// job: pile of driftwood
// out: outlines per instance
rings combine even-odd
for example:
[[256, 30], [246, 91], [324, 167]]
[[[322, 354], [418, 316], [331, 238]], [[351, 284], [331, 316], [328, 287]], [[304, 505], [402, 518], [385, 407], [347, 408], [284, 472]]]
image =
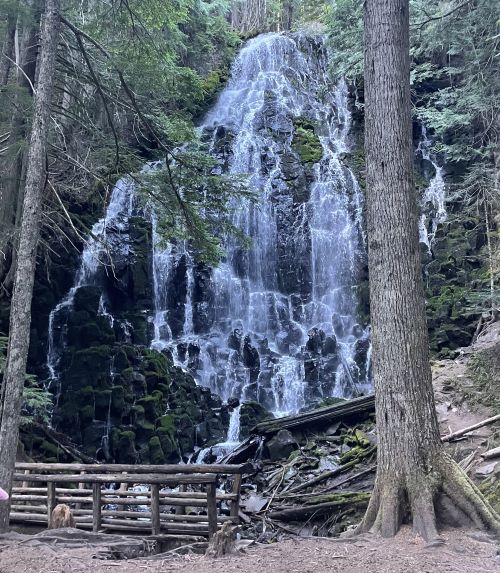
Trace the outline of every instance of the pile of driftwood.
[[[255, 462], [256, 472], [243, 480], [240, 518], [246, 524], [247, 534], [262, 539], [278, 536], [282, 532], [304, 535], [327, 536], [337, 535], [351, 525], [358, 523], [367, 506], [374, 482], [376, 467], [376, 438], [373, 396], [366, 396], [296, 415], [262, 422], [253, 429], [250, 437], [222, 461], [232, 463]], [[473, 431], [500, 421], [500, 414], [442, 437], [443, 442], [454, 442], [465, 439]], [[496, 448], [482, 454], [485, 460], [500, 457], [500, 450]], [[463, 468], [468, 458], [460, 461]], [[470, 455], [475, 459], [476, 451]]]
[[240, 518], [245, 524], [246, 534], [263, 540], [278, 536], [284, 532], [305, 535], [329, 536], [337, 534], [351, 524], [356, 523], [367, 505], [374, 478], [376, 446], [375, 441], [374, 400], [372, 396], [346, 401], [294, 416], [263, 422], [254, 428], [250, 437], [224, 460], [232, 463], [252, 460], [256, 461], [256, 472], [243, 480]]

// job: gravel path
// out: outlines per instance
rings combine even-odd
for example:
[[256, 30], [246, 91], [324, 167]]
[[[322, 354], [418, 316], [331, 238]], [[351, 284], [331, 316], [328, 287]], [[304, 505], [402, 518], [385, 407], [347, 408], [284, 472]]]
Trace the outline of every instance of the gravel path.
[[500, 573], [500, 558], [497, 554], [500, 546], [481, 534], [451, 530], [444, 533], [445, 544], [438, 546], [429, 546], [414, 535], [410, 528], [404, 528], [394, 540], [386, 540], [370, 535], [357, 538], [349, 542], [324, 539], [291, 539], [271, 545], [262, 545], [250, 548], [244, 553], [216, 560], [194, 555], [165, 560], [106, 561], [93, 559], [91, 548], [57, 551], [49, 546], [40, 548], [12, 542], [0, 545], [0, 573], [190, 573], [387, 573]]

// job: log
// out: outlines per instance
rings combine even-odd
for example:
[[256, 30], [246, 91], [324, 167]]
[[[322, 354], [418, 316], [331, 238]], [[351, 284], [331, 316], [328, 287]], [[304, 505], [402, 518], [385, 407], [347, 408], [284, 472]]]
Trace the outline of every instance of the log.
[[[68, 471], [76, 473], [82, 471], [102, 474], [107, 473], [117, 473], [124, 472], [136, 474], [182, 474], [186, 475], [197, 474], [234, 474], [245, 473], [253, 468], [250, 464], [187, 464], [179, 465], [175, 464], [155, 465], [138, 464], [140, 465], [126, 464], [81, 464], [59, 463], [34, 463], [18, 462], [15, 467], [16, 471], [20, 471], [29, 470], [33, 472], [61, 472]], [[109, 481], [122, 482], [126, 480], [118, 479]]]
[[332, 470], [323, 473], [318, 476], [289, 489], [286, 494], [295, 493], [307, 488], [315, 485], [340, 474], [357, 465], [362, 457], [366, 457], [375, 452], [377, 446], [371, 446], [360, 456]]
[[480, 455], [485, 459], [494, 459], [492, 458], [500, 457], [500, 447], [498, 447], [487, 451]]
[[56, 499], [55, 483], [47, 484], [47, 526], [50, 527], [52, 513], [57, 504]]
[[[181, 515], [170, 513], [160, 513], [160, 521], [168, 521], [204, 524], [208, 526], [208, 515]], [[118, 517], [129, 518], [133, 520], [151, 519], [151, 512], [147, 511], [107, 510], [102, 510], [101, 514], [103, 518], [108, 517]], [[12, 513], [29, 515], [30, 514], [39, 515], [41, 520], [46, 520], [46, 506], [24, 506], [12, 505]], [[76, 509], [71, 511], [76, 518], [81, 517], [91, 517], [93, 514], [93, 509]], [[223, 523], [227, 521], [232, 521], [232, 518], [228, 516], [217, 516], [218, 523]]]
[[159, 484], [151, 484], [151, 514], [152, 534], [156, 535], [160, 533], [160, 507]]
[[498, 415], [491, 417], [480, 422], [470, 426], [449, 434], [441, 438], [442, 442], [448, 442], [461, 437], [468, 433], [480, 428], [494, 423], [500, 420], [500, 413]]
[[[151, 529], [151, 520], [144, 520], [144, 521], [108, 518], [103, 518], [100, 530], [119, 530], [150, 533]], [[161, 529], [173, 534], [200, 535], [208, 537], [208, 527], [206, 523], [197, 524], [185, 523], [161, 523]], [[12, 522], [21, 523], [46, 523], [46, 514], [25, 514], [12, 512], [10, 517]], [[93, 522], [91, 516], [81, 516], [75, 518], [76, 527], [80, 529], [93, 529]]]
[[[131, 498], [144, 496], [150, 498], [150, 491], [143, 492], [115, 490], [111, 489], [102, 489], [101, 492], [104, 499], [106, 496]], [[206, 500], [206, 493], [202, 492], [168, 492], [160, 491], [160, 497], [195, 499], [201, 499]], [[61, 488], [56, 487], [56, 495], [60, 496], [65, 494], [69, 496], [74, 495], [78, 497], [83, 496], [83, 497], [92, 495], [92, 489]], [[25, 494], [29, 495], [36, 494], [43, 494], [42, 497], [45, 498], [47, 491], [46, 487], [34, 488], [12, 487], [12, 494]], [[231, 501], [237, 499], [237, 494], [229, 493], [217, 493], [217, 499]]]
[[359, 494], [355, 497], [351, 498], [347, 496], [334, 501], [289, 508], [268, 513], [267, 518], [282, 521], [301, 521], [309, 518], [313, 516], [319, 516], [332, 513], [337, 510], [347, 505], [367, 506], [371, 494], [367, 493], [365, 494]]
[[258, 424], [251, 430], [251, 434], [266, 435], [277, 433], [280, 429], [297, 429], [304, 426], [325, 425], [337, 421], [341, 421], [347, 418], [357, 415], [365, 415], [375, 411], [375, 403], [374, 396], [370, 395], [345, 401], [334, 405], [313, 410], [305, 413], [274, 419], [264, 421]]
[[239, 522], [240, 498], [240, 492], [242, 479], [242, 475], [240, 474], [235, 476], [233, 483], [232, 490], [234, 497], [234, 501], [231, 502], [230, 509], [230, 516], [235, 524]]
[[[127, 474], [127, 476], [111, 474], [88, 474], [84, 475], [76, 474], [62, 474], [54, 475], [30, 474], [30, 481], [34, 482], [75, 483], [81, 482], [88, 483], [99, 483], [124, 482], [133, 484], [137, 483], [154, 484], [152, 483], [175, 485], [183, 483], [190, 484], [208, 484], [216, 482], [217, 476], [208, 474], [176, 475], [167, 475], [151, 474], [146, 476], [139, 474]], [[14, 473], [14, 481], [23, 481], [24, 474]]]

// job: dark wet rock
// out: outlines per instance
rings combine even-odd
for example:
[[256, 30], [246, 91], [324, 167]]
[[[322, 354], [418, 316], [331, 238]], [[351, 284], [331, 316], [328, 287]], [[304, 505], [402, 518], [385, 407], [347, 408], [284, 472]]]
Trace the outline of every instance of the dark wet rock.
[[254, 401], [246, 402], [241, 405], [240, 414], [240, 440], [247, 438], [250, 434], [250, 430], [257, 424], [274, 416], [260, 404]]
[[298, 443], [289, 430], [280, 430], [266, 444], [268, 456], [271, 461], [276, 461], [286, 459], [289, 457], [292, 452], [298, 448]]

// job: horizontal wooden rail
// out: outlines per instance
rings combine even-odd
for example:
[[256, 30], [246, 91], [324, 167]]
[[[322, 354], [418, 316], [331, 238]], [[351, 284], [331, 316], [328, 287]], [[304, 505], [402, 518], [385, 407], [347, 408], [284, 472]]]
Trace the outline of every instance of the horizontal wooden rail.
[[[152, 535], [185, 534], [212, 537], [222, 523], [229, 520], [236, 524], [239, 520], [239, 500], [243, 473], [250, 470], [248, 465], [189, 465], [141, 466], [121, 464], [55, 464], [17, 463], [14, 478], [16, 484], [12, 490], [12, 504], [10, 517], [13, 522], [35, 524], [50, 523], [52, 512], [59, 502], [69, 505], [73, 513], [76, 527], [98, 531], [110, 531], [115, 530], [141, 533], [148, 530]], [[227, 476], [233, 484], [227, 493], [218, 491], [217, 484], [220, 478]], [[129, 491], [129, 485], [144, 485], [143, 491]], [[109, 484], [114, 484], [119, 489], [110, 488]], [[226, 514], [219, 513], [224, 508]]]
[[181, 474], [185, 475], [198, 474], [216, 474], [227, 475], [242, 474], [251, 471], [253, 464], [206, 464], [148, 465], [118, 464], [106, 464], [38, 463], [32, 463], [18, 462], [15, 467], [16, 471], [23, 471], [28, 470], [35, 473], [48, 472], [62, 472], [69, 471], [76, 472], [83, 471], [87, 474], [92, 473], [113, 473], [126, 472], [134, 474]]
[[151, 474], [147, 476], [140, 474], [135, 475], [131, 474], [59, 474], [55, 475], [33, 474], [25, 475], [27, 474], [14, 473], [14, 481], [44, 482], [51, 483], [70, 483], [74, 482], [85, 483], [108, 483], [113, 482], [135, 484], [169, 484], [173, 485], [182, 484], [208, 484], [215, 483], [217, 479], [215, 475], [192, 474], [188, 475], [179, 474], [175, 475], [167, 475]]

